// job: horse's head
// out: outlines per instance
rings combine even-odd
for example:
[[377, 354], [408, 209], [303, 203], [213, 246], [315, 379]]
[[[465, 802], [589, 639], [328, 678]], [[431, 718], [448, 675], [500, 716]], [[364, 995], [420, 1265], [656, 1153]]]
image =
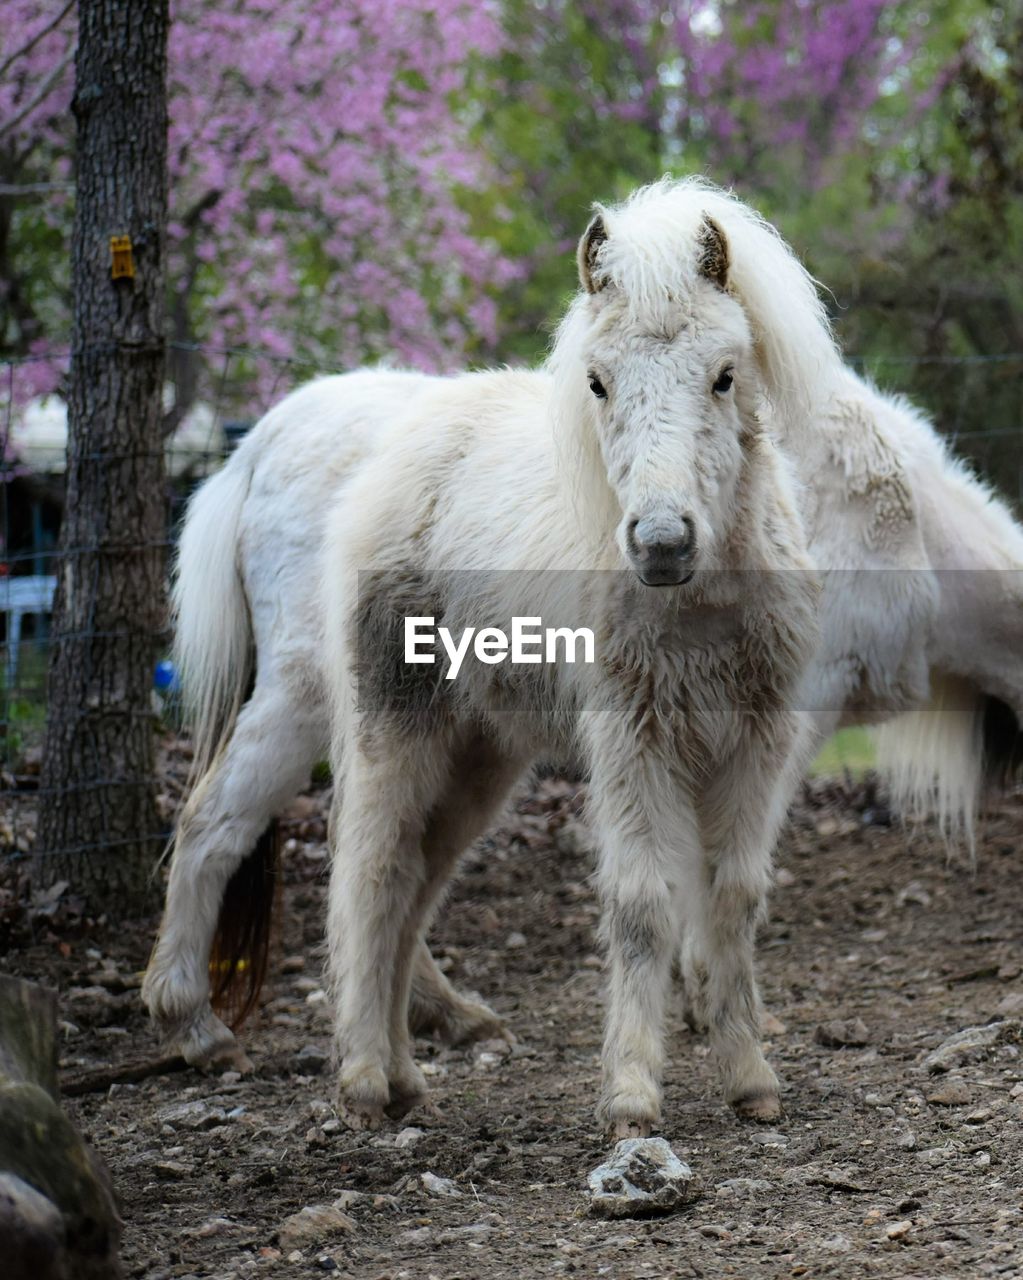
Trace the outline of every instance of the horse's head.
[[[579, 243], [578, 262], [582, 291], [563, 322], [551, 358], [556, 429], [572, 443], [564, 461], [584, 474], [579, 485], [584, 506], [605, 529], [613, 520], [617, 544], [628, 565], [649, 585], [683, 585], [700, 569], [726, 566], [728, 544], [738, 516], [744, 462], [760, 431], [756, 410], [762, 395], [774, 399], [775, 382], [786, 383], [794, 358], [784, 339], [772, 349], [763, 332], [763, 316], [749, 302], [751, 275], [766, 295], [758, 270], [770, 272], [781, 254], [788, 273], [776, 282], [782, 291], [809, 279], [775, 233], [740, 203], [704, 184], [663, 182], [640, 191], [622, 206], [599, 210]], [[811, 283], [795, 301], [813, 307], [812, 319], [830, 354], [832, 350]], [[758, 268], [758, 236], [774, 253]]]

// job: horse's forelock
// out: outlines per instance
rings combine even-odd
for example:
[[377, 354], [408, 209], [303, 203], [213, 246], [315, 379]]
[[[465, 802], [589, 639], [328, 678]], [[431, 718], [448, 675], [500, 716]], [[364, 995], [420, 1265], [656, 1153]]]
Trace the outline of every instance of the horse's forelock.
[[721, 235], [728, 269], [718, 273], [746, 313], [755, 341], [767, 392], [783, 431], [800, 427], [826, 393], [827, 379], [841, 362], [814, 281], [776, 230], [745, 203], [700, 178], [665, 179], [637, 191], [625, 203], [602, 211], [607, 240], [601, 244], [601, 269], [608, 281], [625, 295], [632, 310], [653, 332], [662, 328], [671, 309], [680, 305], [695, 310], [698, 284], [705, 277], [708, 220]]

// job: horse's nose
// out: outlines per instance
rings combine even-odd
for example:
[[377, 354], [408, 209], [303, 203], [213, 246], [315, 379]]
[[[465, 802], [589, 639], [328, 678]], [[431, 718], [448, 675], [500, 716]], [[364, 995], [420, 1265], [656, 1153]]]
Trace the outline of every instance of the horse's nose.
[[631, 549], [640, 557], [660, 560], [677, 559], [691, 559], [695, 551], [695, 528], [693, 520], [689, 516], [669, 517], [659, 514], [631, 520], [628, 526], [628, 539]]
[[641, 579], [649, 585], [674, 585], [688, 580], [692, 575], [692, 565], [697, 550], [694, 521], [687, 515], [676, 516], [660, 513], [628, 521], [626, 537], [630, 558]]

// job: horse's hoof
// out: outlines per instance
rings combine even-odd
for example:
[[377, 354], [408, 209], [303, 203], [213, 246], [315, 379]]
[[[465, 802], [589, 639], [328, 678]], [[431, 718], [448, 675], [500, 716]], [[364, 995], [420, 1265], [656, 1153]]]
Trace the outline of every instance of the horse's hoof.
[[207, 1072], [233, 1070], [249, 1075], [254, 1069], [253, 1064], [231, 1030], [210, 1010], [206, 1010], [183, 1032], [176, 1037], [177, 1045], [182, 1056], [189, 1065]]
[[774, 1123], [782, 1117], [782, 1109], [779, 1095], [772, 1091], [752, 1091], [731, 1100], [732, 1107], [739, 1118], [760, 1123]]
[[453, 1047], [463, 1046], [488, 1039], [501, 1039], [512, 1045], [516, 1042], [502, 1019], [485, 1004], [466, 1001], [460, 1005], [431, 1010], [420, 1015], [410, 1017], [410, 1025], [414, 1034], [431, 1034], [442, 1042]]
[[652, 1129], [652, 1124], [644, 1120], [621, 1119], [615, 1122], [612, 1129], [611, 1136], [615, 1142], [632, 1138], [646, 1138], [650, 1136]]
[[337, 1106], [339, 1117], [349, 1128], [358, 1131], [379, 1129], [384, 1121], [386, 1109], [390, 1101], [390, 1092], [387, 1080], [382, 1071], [374, 1067], [367, 1067], [353, 1073], [343, 1073], [339, 1086]]
[[598, 1108], [598, 1119], [602, 1121], [606, 1134], [615, 1141], [631, 1138], [647, 1138], [660, 1121], [659, 1098], [654, 1090], [646, 1086], [644, 1082], [632, 1080], [624, 1082], [625, 1086], [617, 1093], [605, 1093]]
[[399, 1071], [393, 1071], [389, 1079], [389, 1099], [384, 1108], [385, 1113], [389, 1119], [398, 1120], [427, 1101], [428, 1089], [425, 1078], [419, 1068], [413, 1061], [409, 1060]]

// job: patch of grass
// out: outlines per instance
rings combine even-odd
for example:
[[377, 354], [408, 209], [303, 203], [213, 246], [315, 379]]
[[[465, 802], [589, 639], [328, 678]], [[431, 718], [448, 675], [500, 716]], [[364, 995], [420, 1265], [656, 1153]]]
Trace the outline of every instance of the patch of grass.
[[812, 776], [839, 776], [847, 772], [854, 777], [861, 777], [874, 767], [876, 759], [873, 743], [867, 729], [858, 726], [840, 730], [823, 745], [811, 768]]
[[28, 637], [20, 646], [15, 684], [8, 690], [7, 645], [0, 645], [0, 755], [8, 768], [19, 767], [27, 751], [41, 747], [44, 737], [46, 714], [46, 679], [48, 660], [48, 646], [46, 641]]

